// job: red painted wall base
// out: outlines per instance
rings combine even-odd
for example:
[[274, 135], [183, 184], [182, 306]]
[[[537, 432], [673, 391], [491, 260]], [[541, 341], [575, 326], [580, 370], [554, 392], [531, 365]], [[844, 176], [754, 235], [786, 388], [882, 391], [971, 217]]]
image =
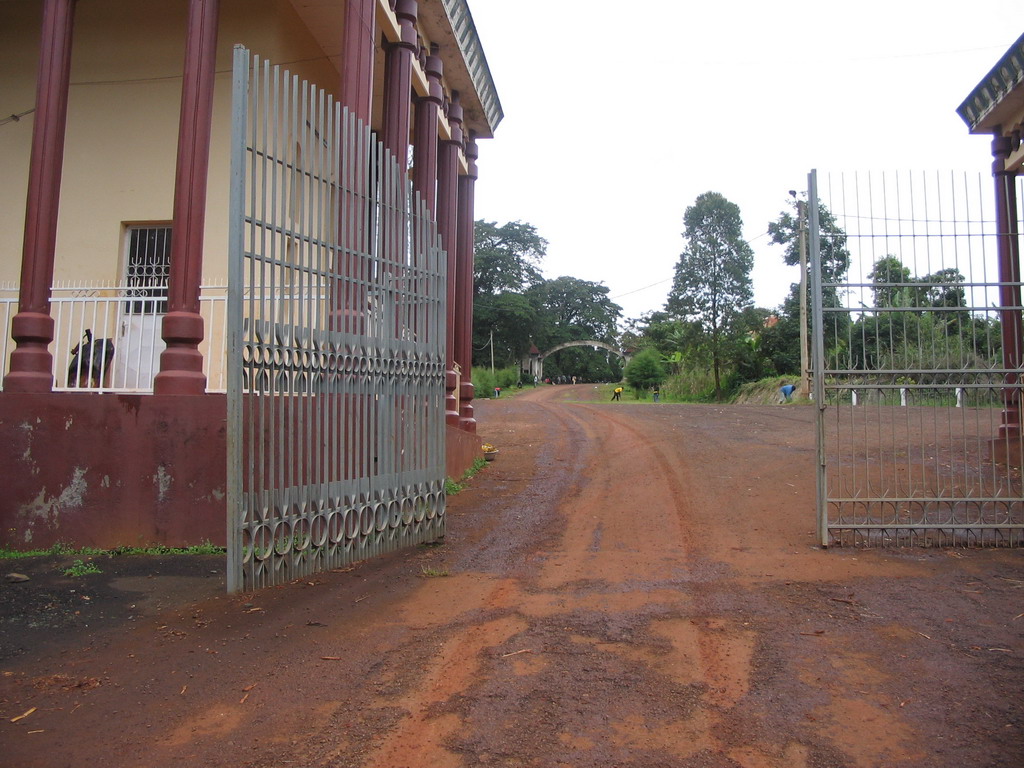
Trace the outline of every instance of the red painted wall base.
[[475, 434], [467, 432], [457, 427], [446, 425], [446, 475], [455, 480], [459, 480], [467, 469], [471, 467], [475, 459], [482, 456], [481, 450], [482, 440]]
[[0, 494], [0, 545], [21, 550], [48, 547], [55, 543], [110, 548], [118, 546], [224, 544], [226, 539], [226, 396], [215, 394], [192, 396], [154, 396], [69, 393], [25, 394], [0, 392], [0, 463], [3, 479]]
[[[56, 543], [104, 548], [124, 546], [185, 546], [209, 542], [222, 547], [226, 541], [226, 396], [221, 394], [187, 395], [126, 395], [71, 393], [0, 393], [0, 546], [21, 550], [47, 548]], [[480, 454], [480, 438], [457, 428], [446, 427], [447, 476], [458, 479]]]

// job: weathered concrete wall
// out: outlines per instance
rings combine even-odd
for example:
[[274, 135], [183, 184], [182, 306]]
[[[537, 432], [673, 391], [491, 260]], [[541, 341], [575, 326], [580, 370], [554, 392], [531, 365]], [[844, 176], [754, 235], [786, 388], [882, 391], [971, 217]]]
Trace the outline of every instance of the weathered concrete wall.
[[21, 549], [47, 547], [56, 542], [108, 548], [125, 545], [192, 545], [208, 541], [223, 546], [226, 540], [226, 396], [217, 394], [197, 396], [171, 396], [56, 393], [41, 396], [0, 392], [0, 545]]
[[[209, 542], [223, 546], [226, 541], [226, 395], [174, 396], [59, 393], [32, 395], [0, 392], [0, 546], [22, 549], [46, 548], [55, 543], [106, 548], [153, 545], [184, 546]], [[446, 426], [447, 475], [458, 479], [480, 454], [480, 437]]]

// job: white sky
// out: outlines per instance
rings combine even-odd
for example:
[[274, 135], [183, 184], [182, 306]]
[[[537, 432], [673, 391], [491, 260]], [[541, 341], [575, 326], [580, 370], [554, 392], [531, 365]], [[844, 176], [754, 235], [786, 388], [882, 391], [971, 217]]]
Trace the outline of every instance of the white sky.
[[716, 191], [739, 206], [755, 255], [755, 304], [766, 307], [778, 306], [797, 277], [764, 233], [785, 207], [789, 189], [805, 190], [808, 171], [989, 170], [990, 137], [970, 135], [955, 110], [1024, 30], [1024, 4], [1019, 0], [796, 0], [780, 3], [758, 0], [470, 0], [470, 6], [506, 116], [492, 140], [481, 141], [475, 216], [500, 223], [517, 219], [533, 224], [550, 245], [542, 269], [546, 278], [569, 275], [607, 285], [628, 319], [663, 306], [683, 240], [683, 213], [701, 192]]

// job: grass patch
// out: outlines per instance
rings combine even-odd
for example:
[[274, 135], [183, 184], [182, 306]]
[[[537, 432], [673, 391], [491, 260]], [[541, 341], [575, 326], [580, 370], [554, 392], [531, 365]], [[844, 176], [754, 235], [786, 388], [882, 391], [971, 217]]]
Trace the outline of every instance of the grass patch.
[[18, 550], [7, 548], [0, 548], [0, 560], [5, 559], [14, 559], [30, 557], [54, 556], [80, 554], [87, 556], [91, 556], [103, 553], [105, 551], [95, 548], [87, 547], [78, 549], [64, 543], [59, 542], [46, 549]]
[[[783, 399], [779, 390], [785, 384], [799, 385], [799, 378], [792, 376], [778, 376], [762, 379], [758, 381], [745, 383], [731, 400], [733, 404], [768, 405], [776, 405], [781, 404]], [[811, 402], [794, 393], [790, 402], [807, 404]]]
[[423, 566], [421, 569], [421, 575], [426, 578], [432, 578], [447, 577], [451, 575], [449, 571], [446, 567], [438, 568], [427, 566]]
[[468, 481], [481, 471], [487, 466], [487, 462], [482, 456], [478, 456], [470, 467], [464, 472], [459, 482], [449, 477], [445, 479], [445, 492], [447, 496], [455, 495], [464, 490], [468, 483]]
[[101, 569], [93, 562], [84, 562], [80, 559], [76, 559], [72, 565], [64, 570], [64, 575], [70, 577], [79, 577], [90, 574], [97, 574], [102, 573]]
[[123, 546], [107, 550], [93, 547], [76, 548], [64, 543], [57, 543], [46, 549], [24, 550], [17, 550], [6, 548], [0, 548], [0, 560], [50, 556], [62, 556], [77, 555], [91, 557], [105, 555], [109, 557], [120, 555], [214, 555], [225, 554], [226, 548], [216, 546], [207, 541], [202, 544], [179, 548], [166, 546], [140, 547]]

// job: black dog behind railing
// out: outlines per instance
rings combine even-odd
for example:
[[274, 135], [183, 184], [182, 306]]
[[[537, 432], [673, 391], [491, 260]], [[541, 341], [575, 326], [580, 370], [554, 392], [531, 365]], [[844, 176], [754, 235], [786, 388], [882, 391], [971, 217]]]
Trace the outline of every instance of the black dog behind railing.
[[83, 340], [72, 349], [72, 358], [69, 366], [67, 379], [69, 387], [100, 387], [103, 379], [109, 380], [112, 359], [114, 355], [114, 345], [111, 339], [93, 339], [91, 329], [85, 329]]

